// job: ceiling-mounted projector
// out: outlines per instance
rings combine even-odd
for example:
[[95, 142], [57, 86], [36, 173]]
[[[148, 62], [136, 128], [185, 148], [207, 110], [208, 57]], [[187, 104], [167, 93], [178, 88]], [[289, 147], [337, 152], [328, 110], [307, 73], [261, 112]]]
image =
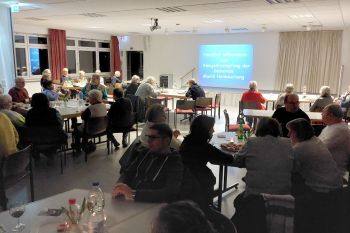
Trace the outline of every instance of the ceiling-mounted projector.
[[161, 26], [158, 25], [158, 19], [156, 18], [152, 19], [154, 18], [151, 18], [151, 24], [153, 20], [153, 24], [154, 25], [150, 26], [150, 30], [152, 31], [156, 30], [161, 29]]

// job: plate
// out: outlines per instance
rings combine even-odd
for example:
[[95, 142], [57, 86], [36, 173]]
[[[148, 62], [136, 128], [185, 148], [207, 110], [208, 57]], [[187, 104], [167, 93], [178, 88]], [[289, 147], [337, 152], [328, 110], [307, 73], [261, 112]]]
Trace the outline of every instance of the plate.
[[241, 149], [243, 145], [241, 144], [236, 144], [232, 142], [228, 142], [230, 143], [223, 143], [220, 145], [222, 149], [223, 149], [230, 152], [237, 152]]

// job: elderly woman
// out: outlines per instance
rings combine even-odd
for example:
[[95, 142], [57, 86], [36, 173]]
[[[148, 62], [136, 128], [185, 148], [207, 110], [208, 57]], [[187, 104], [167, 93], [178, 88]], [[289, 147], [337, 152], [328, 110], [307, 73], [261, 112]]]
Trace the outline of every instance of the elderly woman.
[[276, 109], [284, 106], [284, 100], [286, 95], [289, 94], [293, 93], [294, 89], [294, 85], [292, 83], [288, 83], [287, 85], [286, 83], [285, 89], [285, 93], [281, 93], [277, 98], [277, 100], [275, 106], [277, 107], [275, 107]]
[[200, 186], [201, 195], [203, 199], [201, 205], [209, 206], [212, 202], [214, 194], [214, 186], [216, 182], [216, 178], [210, 169], [206, 165], [208, 162], [218, 164], [230, 164], [233, 160], [233, 156], [222, 151], [209, 143], [209, 142], [213, 135], [214, 129], [215, 119], [204, 115], [198, 115], [192, 122], [190, 128], [190, 133], [185, 138], [180, 147], [179, 151], [182, 157], [183, 163], [187, 166], [198, 182]]
[[3, 155], [5, 157], [14, 153], [17, 151], [17, 144], [19, 141], [19, 137], [17, 131], [14, 126], [11, 122], [10, 120], [4, 113], [0, 112], [0, 160]]
[[12, 97], [9, 95], [0, 95], [0, 112], [4, 113], [11, 121], [15, 127], [23, 127], [25, 122], [25, 120], [24, 116], [15, 111], [11, 110], [12, 108]]
[[139, 86], [140, 81], [140, 77], [136, 75], [133, 75], [131, 79], [131, 81], [130, 85], [128, 85], [125, 92], [125, 96], [129, 94], [130, 95], [135, 95], [136, 92]]
[[137, 90], [135, 94], [137, 97], [138, 95], [144, 104], [146, 98], [149, 97], [157, 97], [157, 95], [154, 89], [155, 83], [156, 85], [155, 78], [151, 76], [150, 76], [146, 78], [145, 82], [140, 85]]
[[88, 93], [92, 90], [99, 90], [102, 94], [102, 98], [103, 100], [107, 100], [107, 91], [105, 87], [106, 86], [101, 85], [100, 82], [100, 76], [97, 74], [93, 74], [91, 80], [91, 82], [86, 84], [86, 85], [81, 91], [82, 94], [84, 99], [88, 97]]
[[333, 99], [331, 95], [330, 94], [330, 87], [328, 86], [322, 86], [320, 89], [320, 97], [316, 99], [316, 100], [310, 108], [310, 112], [322, 112], [323, 108], [324, 108], [329, 104], [333, 103]]
[[327, 147], [321, 140], [315, 137], [313, 129], [309, 122], [302, 118], [298, 118], [289, 122], [286, 127], [289, 131], [289, 137], [293, 146], [295, 163], [295, 171], [299, 178], [300, 179], [293, 183], [293, 194], [296, 196], [318, 192], [323, 193], [327, 193], [332, 190], [342, 187], [342, 179], [341, 174], [338, 169], [337, 165]]
[[43, 81], [42, 85], [43, 89], [42, 93], [46, 95], [50, 102], [51, 101], [57, 101], [59, 96], [59, 95], [54, 89], [54, 88], [53, 84], [51, 80], [45, 80], [47, 81]]

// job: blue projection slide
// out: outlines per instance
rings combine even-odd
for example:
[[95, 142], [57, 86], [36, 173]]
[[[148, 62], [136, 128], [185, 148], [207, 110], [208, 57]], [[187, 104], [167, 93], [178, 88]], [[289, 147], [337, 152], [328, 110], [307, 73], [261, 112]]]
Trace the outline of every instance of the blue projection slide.
[[239, 88], [246, 88], [252, 79], [253, 69], [253, 45], [249, 44], [236, 44], [232, 45], [200, 45], [199, 50], [199, 58], [198, 71], [199, 83], [201, 86], [214, 87]]

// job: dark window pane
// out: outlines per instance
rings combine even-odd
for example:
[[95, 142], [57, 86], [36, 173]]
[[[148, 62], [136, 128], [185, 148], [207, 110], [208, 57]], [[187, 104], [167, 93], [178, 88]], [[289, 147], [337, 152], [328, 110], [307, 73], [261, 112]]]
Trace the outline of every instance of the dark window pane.
[[25, 43], [25, 37], [20, 35], [15, 35], [15, 43]]
[[47, 44], [47, 38], [45, 37], [34, 37], [30, 36], [29, 39], [29, 43], [32, 44]]
[[96, 45], [97, 44], [93, 41], [83, 41], [79, 40], [79, 46], [84, 47], [95, 47]]
[[110, 43], [106, 42], [99, 42], [99, 48], [110, 48]]
[[40, 75], [44, 69], [45, 69], [49, 68], [48, 61], [48, 50], [46, 49], [30, 48], [30, 59], [31, 71], [32, 75]]
[[66, 46], [75, 46], [75, 40], [73, 40], [67, 39], [66, 42]]
[[16, 53], [16, 65], [17, 75], [20, 76], [26, 76], [28, 75], [27, 72], [26, 55], [25, 48], [17, 48], [15, 49]]
[[69, 73], [76, 73], [76, 63], [75, 50], [67, 50], [67, 55], [68, 67]]
[[110, 52], [99, 52], [99, 56], [100, 68], [101, 72], [110, 72]]
[[94, 51], [79, 51], [79, 52], [80, 70], [84, 70], [87, 73], [91, 73], [95, 72], [96, 68], [96, 52]]

